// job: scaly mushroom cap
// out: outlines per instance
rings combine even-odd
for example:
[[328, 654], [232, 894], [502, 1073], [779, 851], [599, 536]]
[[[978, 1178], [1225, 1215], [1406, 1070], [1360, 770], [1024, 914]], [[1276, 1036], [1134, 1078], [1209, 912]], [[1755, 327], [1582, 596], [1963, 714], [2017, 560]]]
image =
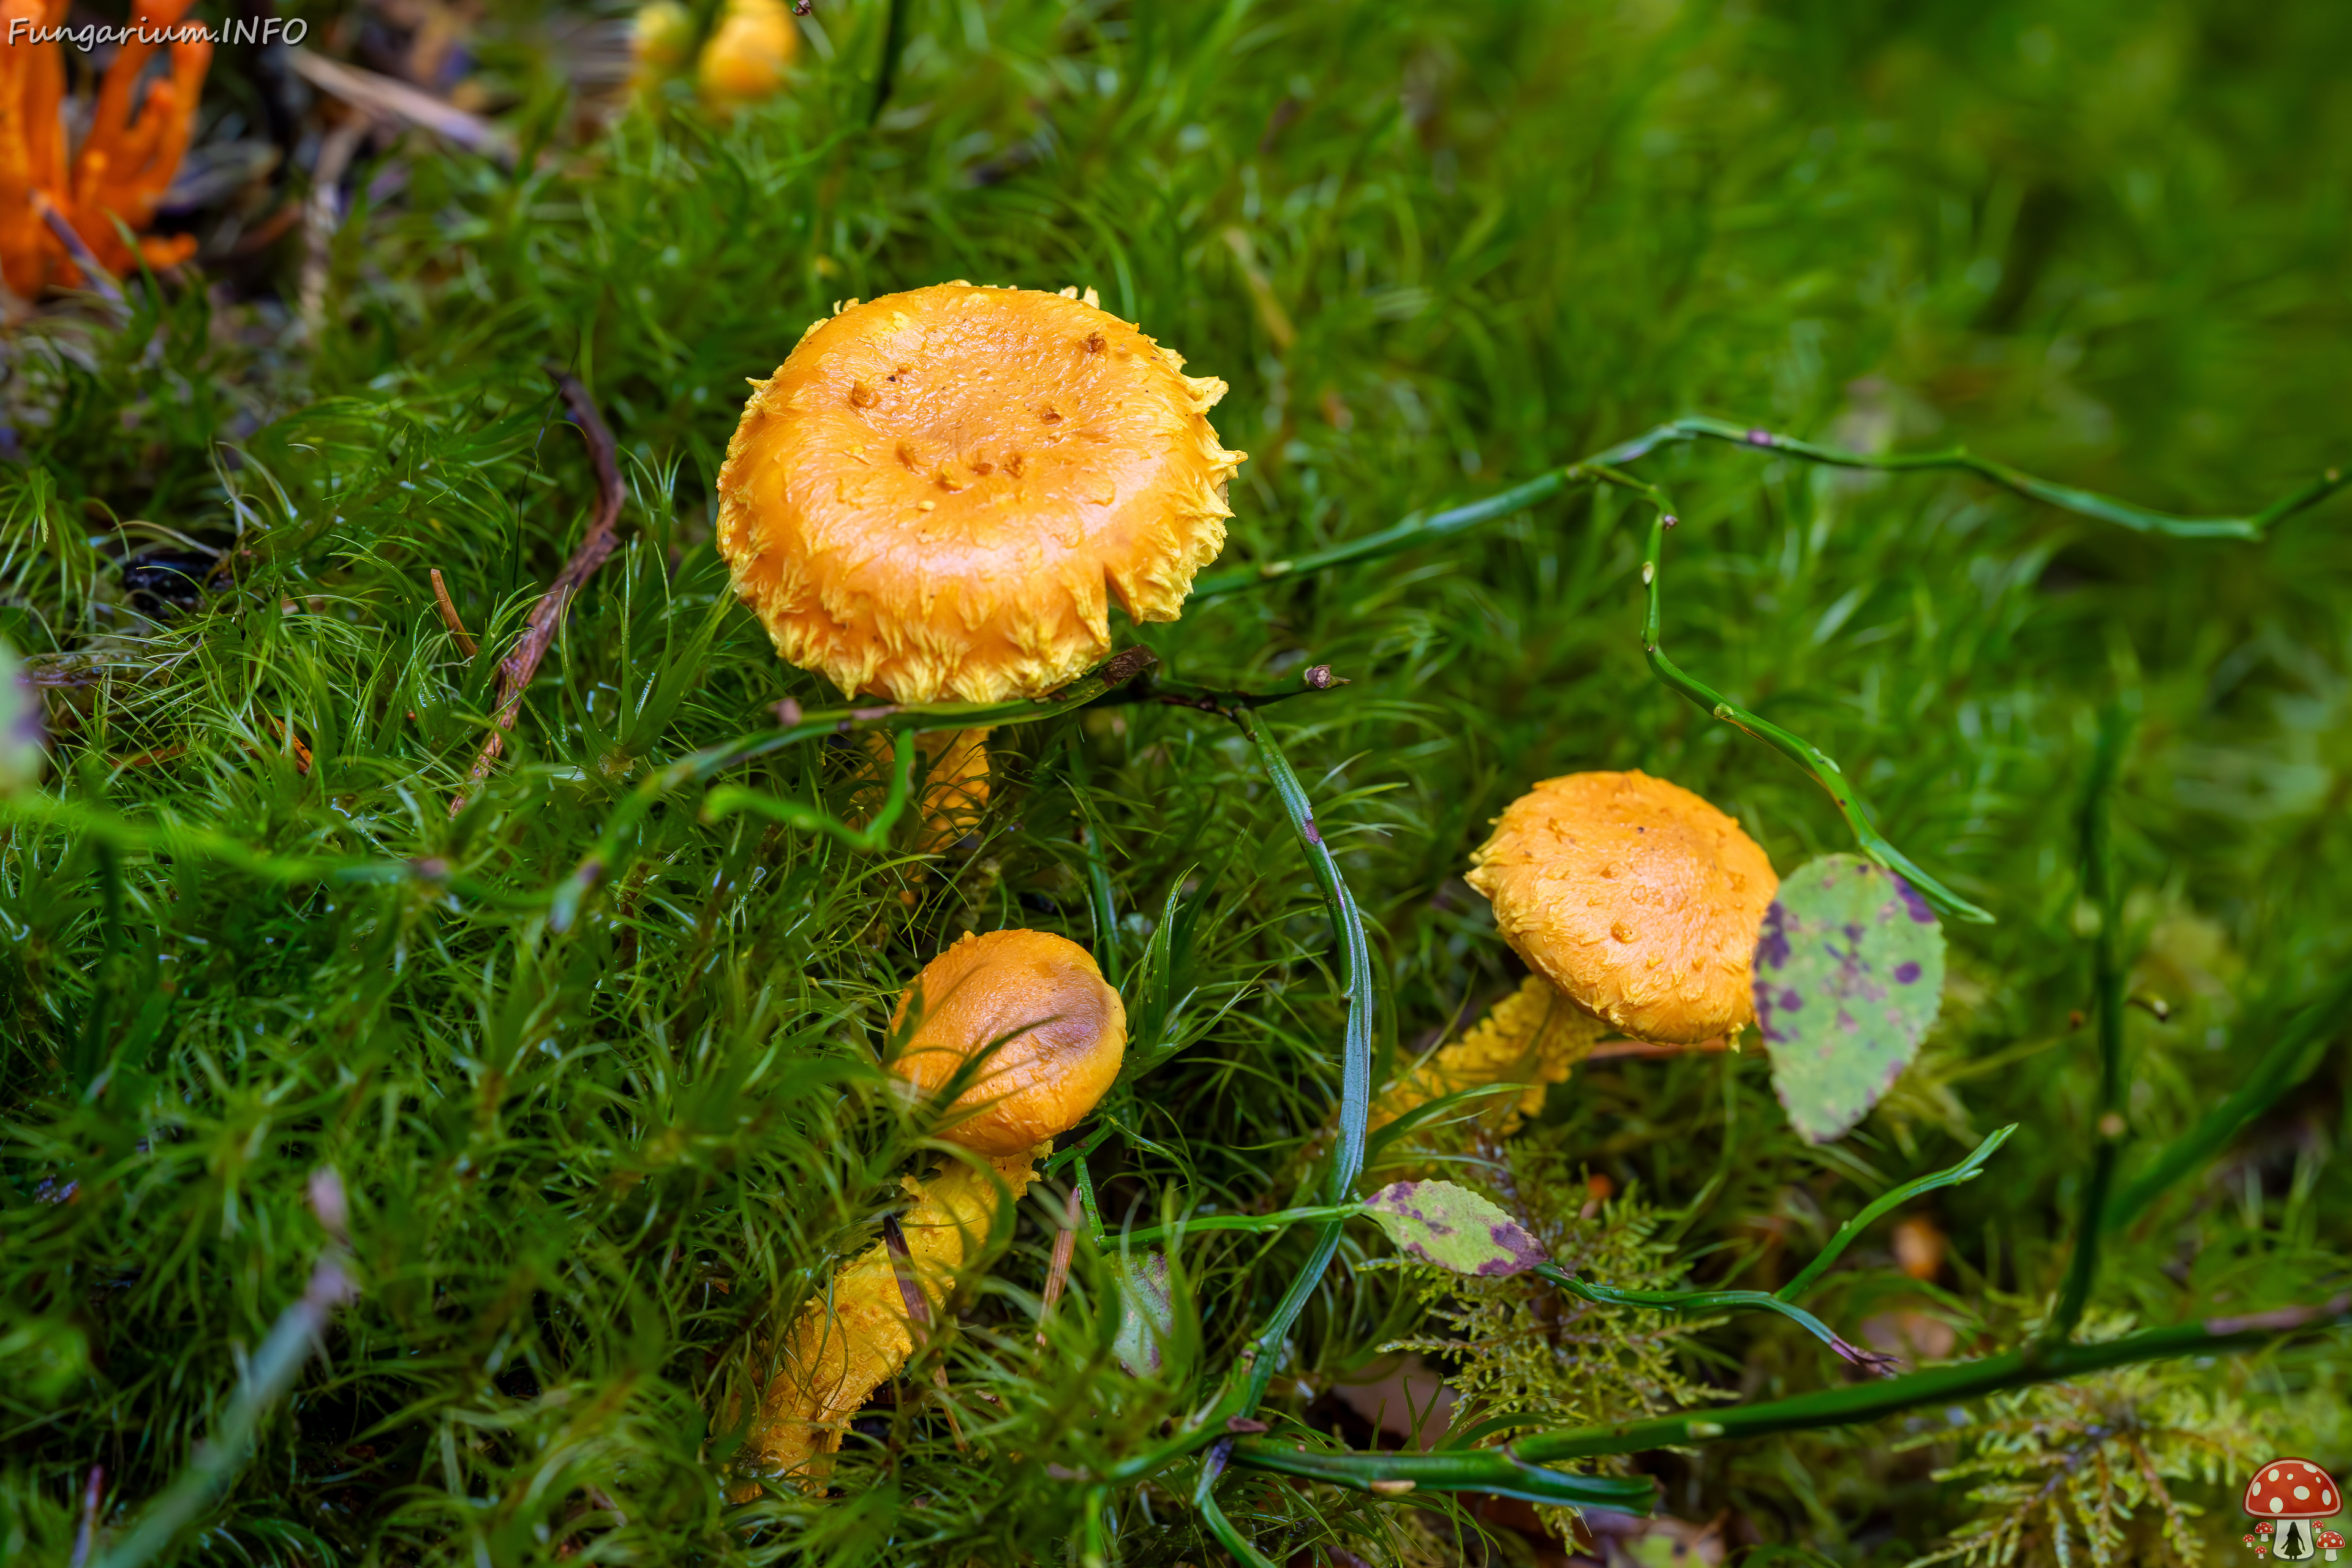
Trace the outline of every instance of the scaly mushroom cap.
[[846, 693], [877, 692], [898, 701], [992, 700], [1046, 693], [1081, 674], [1108, 652], [1111, 598], [1138, 622], [1176, 619], [1194, 575], [1223, 548], [1226, 483], [1245, 455], [1224, 450], [1204, 415], [1227, 390], [1222, 380], [1183, 376], [1181, 358], [1086, 299], [956, 282], [856, 303], [814, 325], [770, 381], [756, 383], [720, 474], [718, 537], [738, 593], [762, 620], [784, 660], [825, 673]]
[[2336, 1484], [2325, 1470], [2306, 1459], [2285, 1458], [2273, 1460], [2256, 1472], [2249, 1483], [2242, 1506], [2245, 1512], [2265, 1518], [2307, 1519], [2330, 1517], [2337, 1511], [2342, 1503]]
[[1123, 1055], [1126, 1020], [1122, 1003], [1085, 949], [1057, 935], [1025, 929], [965, 936], [926, 966], [902, 997], [893, 1019], [893, 1035], [905, 1037], [890, 1071], [929, 1093], [942, 1089], [971, 1059], [987, 1053], [975, 1077], [950, 1108], [961, 1115], [938, 1135], [986, 1156], [1019, 1154], [1079, 1123], [1116, 1079]]
[[1748, 970], [1763, 915], [1779, 884], [1765, 855], [1734, 821], [1696, 795], [1670, 783], [1633, 773], [1584, 773], [1542, 782], [1496, 818], [1494, 835], [1475, 855], [1467, 880], [1490, 900], [1501, 934], [1520, 955], [1577, 1004], [1638, 1039], [1695, 1045], [1752, 1022]]

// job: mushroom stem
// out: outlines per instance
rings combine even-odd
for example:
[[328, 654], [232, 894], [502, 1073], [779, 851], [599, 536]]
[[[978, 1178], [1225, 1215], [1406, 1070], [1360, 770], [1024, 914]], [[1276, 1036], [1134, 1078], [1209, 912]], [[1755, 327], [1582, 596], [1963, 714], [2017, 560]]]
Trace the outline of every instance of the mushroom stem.
[[[919, 731], [914, 739], [925, 778], [920, 795], [920, 825], [915, 846], [920, 854], [938, 855], [947, 851], [977, 828], [990, 796], [992, 767], [984, 742], [990, 731], [986, 728]], [[867, 731], [863, 739], [874, 785], [858, 791], [858, 808], [869, 814], [880, 806], [893, 755], [890, 737], [880, 731]]]
[[[808, 1491], [824, 1490], [824, 1457], [838, 1451], [849, 1418], [881, 1384], [899, 1374], [916, 1348], [908, 1310], [919, 1300], [930, 1309], [933, 1335], [944, 1330], [947, 1300], [959, 1272], [981, 1254], [1004, 1205], [1018, 1200], [1036, 1175], [1033, 1161], [1050, 1152], [1049, 1142], [1028, 1152], [989, 1161], [983, 1170], [955, 1163], [927, 1182], [902, 1178], [915, 1202], [899, 1221], [907, 1249], [905, 1260], [895, 1263], [887, 1244], [878, 1241], [838, 1269], [826, 1297], [810, 1300], [785, 1335], [772, 1376], [750, 1430], [745, 1451], [753, 1473], [793, 1477]], [[739, 1500], [758, 1495], [757, 1482], [747, 1482], [733, 1493]], [[902, 1287], [902, 1268], [913, 1289]]]
[[1472, 1029], [1420, 1063], [1410, 1075], [1393, 1083], [1371, 1110], [1370, 1127], [1376, 1130], [1445, 1096], [1491, 1085], [1521, 1084], [1527, 1086], [1515, 1101], [1491, 1103], [1477, 1114], [1499, 1135], [1507, 1135], [1542, 1109], [1549, 1084], [1562, 1082], [1608, 1030], [1605, 1025], [1574, 1005], [1540, 974], [1528, 974], [1518, 990], [1496, 1004]]

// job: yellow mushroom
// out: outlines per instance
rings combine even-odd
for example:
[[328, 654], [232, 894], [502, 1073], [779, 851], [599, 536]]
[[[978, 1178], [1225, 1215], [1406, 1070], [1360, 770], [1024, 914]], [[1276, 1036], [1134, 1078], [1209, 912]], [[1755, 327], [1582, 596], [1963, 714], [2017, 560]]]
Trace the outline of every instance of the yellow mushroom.
[[[916, 738], [918, 776], [923, 779], [920, 801], [921, 820], [916, 841], [918, 851], [928, 855], [943, 853], [972, 832], [979, 825], [990, 796], [992, 768], [984, 742], [990, 731], [973, 730], [921, 731]], [[893, 766], [895, 738], [877, 731], [866, 734], [866, 773], [878, 783], [857, 793], [857, 804], [869, 814], [879, 806]]]
[[1493, 836], [1474, 856], [1468, 882], [1488, 899], [1504, 940], [1576, 1005], [1639, 1040], [1688, 1045], [1731, 1034], [1753, 1021], [1748, 970], [1764, 912], [1777, 891], [1778, 879], [1762, 850], [1727, 816], [1694, 794], [1666, 781], [1632, 772], [1580, 773], [1540, 783], [1496, 818]]
[[1194, 576], [1223, 546], [1226, 484], [1244, 456], [1223, 448], [1205, 415], [1227, 389], [1222, 380], [1184, 376], [1181, 358], [1070, 290], [1056, 294], [955, 282], [856, 303], [813, 325], [773, 376], [755, 384], [720, 472], [718, 541], [737, 593], [761, 618], [784, 660], [827, 675], [845, 694], [876, 693], [902, 703], [1037, 697], [1069, 682], [1109, 652], [1111, 602], [1138, 622], [1176, 619]]
[[1549, 1084], [1560, 1082], [1612, 1028], [1643, 1042], [1686, 1046], [1735, 1036], [1753, 1019], [1748, 973], [1764, 913], [1779, 886], [1767, 857], [1734, 820], [1686, 789], [1637, 772], [1580, 773], [1541, 782], [1496, 818], [1493, 836], [1474, 855], [1467, 881], [1490, 900], [1501, 935], [1535, 972], [1462, 1038], [1440, 1049], [1381, 1097], [1372, 1112], [1377, 1126], [1446, 1093], [1491, 1083], [1527, 1083], [1519, 1100], [1487, 1113], [1487, 1124], [1505, 1133], [1541, 1109]]
[[[899, 1047], [889, 1069], [917, 1090], [935, 1094], [978, 1062], [937, 1135], [986, 1158], [986, 1172], [955, 1162], [927, 1181], [902, 1179], [913, 1203], [901, 1222], [913, 1281], [940, 1321], [959, 1272], [980, 1255], [1006, 1196], [1017, 1201], [1035, 1174], [1033, 1161], [1090, 1112], [1117, 1076], [1126, 1042], [1124, 1007], [1084, 948], [1051, 933], [1015, 929], [964, 937], [929, 964], [900, 999], [891, 1031]], [[824, 1456], [838, 1450], [848, 1418], [905, 1365], [915, 1346], [897, 1265], [879, 1243], [840, 1268], [826, 1296], [810, 1302], [789, 1329], [746, 1446], [750, 1469], [817, 1484]]]
[[729, 0], [702, 50], [697, 67], [698, 84], [706, 105], [722, 114], [775, 95], [784, 85], [786, 72], [798, 50], [799, 34], [790, 8], [782, 0]]
[[1515, 1131], [1523, 1119], [1541, 1111], [1549, 1084], [1562, 1082], [1607, 1031], [1607, 1026], [1568, 1001], [1547, 979], [1531, 973], [1517, 990], [1496, 1004], [1470, 1031], [1424, 1059], [1408, 1077], [1391, 1086], [1372, 1109], [1370, 1126], [1376, 1129], [1444, 1095], [1493, 1084], [1527, 1085], [1517, 1100], [1492, 1104], [1479, 1113], [1479, 1120], [1500, 1136]]
[[695, 30], [691, 12], [678, 0], [650, 0], [635, 14], [630, 38], [632, 62], [631, 87], [641, 93], [651, 91], [684, 68], [692, 53]]

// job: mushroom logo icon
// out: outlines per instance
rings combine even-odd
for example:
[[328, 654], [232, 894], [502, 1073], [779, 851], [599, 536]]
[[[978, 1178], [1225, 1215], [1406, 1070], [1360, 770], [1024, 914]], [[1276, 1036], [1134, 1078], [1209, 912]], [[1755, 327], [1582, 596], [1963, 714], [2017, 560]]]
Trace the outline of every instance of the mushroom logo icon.
[[[2264, 1465], [2247, 1484], [2242, 1509], [2272, 1529], [2271, 1552], [2282, 1562], [2309, 1561], [2318, 1555], [2324, 1533], [2315, 1530], [2314, 1521], [2335, 1516], [2343, 1505], [2338, 1487], [2324, 1469], [2307, 1460], [2282, 1457]], [[2341, 1536], [2332, 1531], [2324, 1532], [2330, 1560], [2340, 1548]]]

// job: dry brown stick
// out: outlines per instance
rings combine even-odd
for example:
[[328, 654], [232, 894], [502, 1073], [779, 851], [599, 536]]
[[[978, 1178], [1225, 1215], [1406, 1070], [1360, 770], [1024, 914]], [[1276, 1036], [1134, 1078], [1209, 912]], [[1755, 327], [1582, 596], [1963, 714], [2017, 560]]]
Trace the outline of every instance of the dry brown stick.
[[468, 150], [512, 165], [518, 154], [514, 142], [507, 132], [485, 120], [396, 79], [360, 68], [298, 47], [289, 51], [295, 71], [312, 86], [376, 118], [421, 127]]
[[478, 645], [463, 626], [461, 618], [438, 568], [431, 568], [430, 575], [438, 611], [461, 652], [470, 660], [478, 653]]
[[523, 696], [561, 626], [570, 602], [616, 546], [616, 523], [625, 498], [616, 463], [614, 442], [583, 384], [566, 372], [556, 374], [557, 387], [585, 442], [597, 482], [598, 500], [587, 534], [527, 618], [523, 636], [499, 666], [495, 725], [484, 742], [468, 775], [468, 786], [454, 795], [448, 815], [455, 817], [467, 803], [470, 787], [485, 779], [502, 750], [505, 732], [512, 727]]
[[306, 331], [315, 339], [324, 324], [327, 291], [331, 278], [332, 243], [342, 218], [340, 183], [370, 128], [365, 117], [354, 116], [334, 126], [319, 143], [311, 180], [311, 187], [304, 208], [305, 254], [299, 277], [297, 310]]
[[1075, 1186], [1069, 1195], [1062, 1226], [1056, 1235], [1042, 1298], [1036, 1342], [1041, 1345], [1046, 1344], [1045, 1323], [1050, 1317], [1066, 1286], [1072, 1260], [1077, 1230], [1082, 1215], [1082, 1198]]
[[1726, 1037], [1716, 1037], [1695, 1044], [1664, 1044], [1632, 1039], [1611, 1040], [1596, 1045], [1584, 1059], [1589, 1060], [1631, 1058], [1660, 1058], [1705, 1053], [1720, 1053], [1729, 1048]]

